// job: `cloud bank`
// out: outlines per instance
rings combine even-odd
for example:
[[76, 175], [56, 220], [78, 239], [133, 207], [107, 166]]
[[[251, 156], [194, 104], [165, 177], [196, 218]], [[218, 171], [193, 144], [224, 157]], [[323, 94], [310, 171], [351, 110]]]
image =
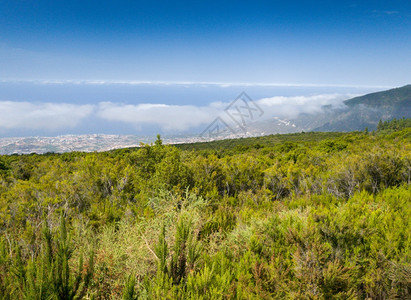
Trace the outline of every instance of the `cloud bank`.
[[[186, 131], [210, 124], [217, 117], [224, 117], [224, 110], [231, 102], [217, 102], [211, 103], [207, 106], [154, 104], [131, 104], [107, 102], [101, 102], [95, 105], [79, 105], [64, 103], [39, 103], [0, 101], [0, 129], [6, 130], [15, 129], [29, 129], [54, 131], [64, 129], [69, 130], [81, 125], [82, 121], [90, 118], [116, 126], [116, 122], [137, 129], [143, 125], [156, 126], [167, 132], [179, 132]], [[264, 98], [254, 102], [264, 111], [264, 118], [270, 118], [275, 117], [294, 118], [303, 113], [315, 113], [321, 111], [321, 106], [328, 105], [338, 107], [343, 105], [343, 101], [355, 95], [325, 94], [323, 95], [288, 97], [279, 97]]]
[[124, 122], [132, 125], [153, 124], [160, 126], [164, 131], [183, 131], [212, 121], [216, 113], [216, 109], [212, 107], [202, 107], [182, 105], [148, 104], [140, 104], [136, 105], [124, 104], [120, 104], [109, 102], [103, 102], [98, 105], [97, 116], [108, 121], [115, 121]]
[[53, 131], [59, 129], [69, 128], [68, 129], [76, 127], [80, 122], [82, 120], [91, 115], [93, 109], [93, 105], [76, 105], [64, 103], [36, 103], [22, 102], [0, 101], [0, 129], [43, 129]]
[[271, 116], [290, 118], [294, 118], [303, 113], [311, 114], [320, 112], [322, 107], [327, 105], [331, 105], [336, 108], [344, 106], [343, 101], [358, 95], [350, 94], [346, 95], [338, 94], [321, 94], [323, 95], [304, 96], [286, 97], [280, 96], [268, 98], [264, 98], [257, 101], [256, 102], [264, 111], [266, 115]]
[[[97, 112], [97, 116], [102, 119], [109, 121], [123, 122], [137, 127], [143, 124], [151, 124], [156, 125], [165, 131], [184, 131], [211, 123], [215, 118], [219, 116], [224, 118], [224, 109], [230, 105], [230, 102], [214, 102], [207, 106], [198, 106], [155, 104], [123, 104], [108, 102], [103, 102], [98, 105]], [[290, 97], [278, 97], [264, 98], [254, 102], [264, 111], [265, 118], [276, 117], [294, 118], [302, 113], [306, 113], [310, 114], [320, 112], [322, 107], [326, 105], [331, 105], [334, 107], [339, 107], [343, 106], [343, 101], [355, 95], [326, 94], [324, 95]]]

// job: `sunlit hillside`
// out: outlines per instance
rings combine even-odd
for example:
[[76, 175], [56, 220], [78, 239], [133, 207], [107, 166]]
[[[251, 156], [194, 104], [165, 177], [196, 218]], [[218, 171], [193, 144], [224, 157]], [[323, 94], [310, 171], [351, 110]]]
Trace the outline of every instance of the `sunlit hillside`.
[[160, 138], [153, 144], [137, 149], [125, 149], [99, 153], [78, 153], [0, 156], [0, 299], [306, 299], [406, 299], [410, 297], [410, 264], [411, 128], [407, 119], [379, 123], [377, 131], [344, 133], [306, 133], [175, 146], [163, 145]]

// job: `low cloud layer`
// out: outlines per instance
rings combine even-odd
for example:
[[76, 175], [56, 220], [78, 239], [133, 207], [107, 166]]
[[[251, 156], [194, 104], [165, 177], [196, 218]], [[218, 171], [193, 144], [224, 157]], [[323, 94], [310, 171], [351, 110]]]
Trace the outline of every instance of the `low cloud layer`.
[[[149, 104], [125, 104], [109, 102], [101, 102], [95, 105], [79, 105], [64, 103], [36, 103], [22, 102], [0, 101], [0, 129], [6, 130], [17, 129], [29, 129], [53, 131], [64, 129], [69, 133], [70, 129], [80, 125], [83, 120], [90, 118], [106, 123], [122, 123], [136, 129], [143, 125], [150, 126], [156, 126], [167, 132], [184, 131], [208, 125], [218, 116], [224, 116], [224, 110], [231, 102], [215, 102], [205, 106], [183, 105]], [[322, 95], [291, 97], [279, 97], [265, 98], [255, 101], [264, 113], [264, 119], [275, 117], [294, 118], [303, 113], [315, 113], [320, 111], [323, 105], [342, 106], [342, 101], [354, 95], [327, 94]]]
[[93, 105], [77, 105], [61, 103], [36, 103], [22, 102], [0, 101], [0, 129], [37, 129], [53, 131], [58, 129], [73, 128], [77, 126], [80, 122], [82, 120], [91, 115], [93, 109]]
[[320, 112], [322, 107], [327, 105], [331, 105], [334, 107], [343, 107], [343, 101], [356, 95], [327, 94], [326, 94], [322, 95], [304, 96], [287, 97], [277, 96], [278, 97], [265, 98], [258, 100], [257, 103], [263, 110], [265, 114], [271, 117], [273, 116], [289, 118], [293, 118], [297, 117], [300, 113], [306, 113], [310, 114]]
[[159, 104], [145, 104], [131, 105], [119, 104], [108, 102], [99, 103], [97, 115], [101, 118], [110, 121], [116, 121], [125, 122], [133, 125], [150, 124], [154, 124], [160, 126], [163, 130], [170, 131], [178, 130], [176, 131], [186, 130], [193, 127], [210, 122], [211, 122], [216, 111], [211, 107], [182, 106]]
[[[200, 107], [196, 106], [180, 106], [160, 104], [142, 104], [134, 105], [105, 102], [99, 104], [97, 111], [98, 117], [110, 121], [124, 122], [136, 126], [143, 124], [154, 124], [161, 127], [165, 131], [183, 131], [200, 126], [209, 124], [218, 116], [224, 118], [224, 109], [230, 105], [230, 102], [214, 102], [207, 106]], [[306, 113], [310, 114], [320, 112], [323, 105], [331, 105], [334, 107], [339, 107], [343, 105], [343, 101], [354, 95], [327, 94], [325, 95], [263, 98], [255, 102], [261, 109], [264, 113], [264, 119], [272, 117], [294, 118], [302, 113]], [[228, 123], [230, 119], [225, 118]]]

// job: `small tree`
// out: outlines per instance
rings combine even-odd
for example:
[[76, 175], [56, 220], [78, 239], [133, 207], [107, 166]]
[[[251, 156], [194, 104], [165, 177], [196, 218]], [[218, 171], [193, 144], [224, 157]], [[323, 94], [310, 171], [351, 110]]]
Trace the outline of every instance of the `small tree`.
[[163, 145], [162, 140], [160, 134], [157, 134], [157, 138], [155, 142], [155, 145], [159, 147]]
[[20, 295], [20, 299], [57, 299], [64, 300], [81, 299], [85, 296], [93, 275], [94, 267], [94, 256], [91, 252], [86, 268], [83, 263], [83, 255], [80, 255], [77, 274], [74, 277], [69, 267], [69, 261], [75, 249], [70, 242], [67, 231], [65, 218], [62, 214], [61, 218], [59, 235], [54, 239], [46, 220], [44, 221], [43, 230], [43, 235], [40, 255], [24, 262], [19, 246], [16, 250], [16, 256], [14, 270], [15, 277], [19, 283]]
[[60, 225], [60, 234], [57, 243], [57, 252], [53, 264], [53, 285], [55, 290], [55, 294], [59, 299], [63, 300], [82, 299], [85, 295], [92, 277], [94, 269], [94, 255], [91, 253], [86, 271], [83, 271], [83, 256], [81, 253], [79, 260], [79, 268], [75, 278], [71, 273], [69, 267], [69, 260], [72, 256], [74, 249], [69, 241], [66, 226], [66, 222], [64, 217], [62, 214]]
[[380, 118], [378, 125], [377, 126], [377, 130], [380, 130], [378, 131], [383, 130], [384, 126], [384, 125], [381, 119]]

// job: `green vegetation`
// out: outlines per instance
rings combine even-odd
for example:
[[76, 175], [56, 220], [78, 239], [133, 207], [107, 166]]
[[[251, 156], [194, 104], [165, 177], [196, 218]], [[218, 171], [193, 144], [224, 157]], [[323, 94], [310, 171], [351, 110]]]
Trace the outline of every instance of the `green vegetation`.
[[101, 153], [75, 153], [17, 156], [0, 156], [0, 299], [318, 299], [406, 299], [411, 297], [411, 229], [411, 130], [408, 120], [396, 121], [398, 125], [387, 123], [374, 132], [330, 133], [307, 133], [174, 146], [163, 145], [159, 136], [154, 145], [143, 145], [138, 149], [124, 149]]
[[174, 145], [178, 148], [184, 150], [215, 150], [237, 152], [246, 151], [252, 148], [270, 147], [290, 142], [302, 144], [303, 143], [314, 142], [341, 137], [345, 134], [344, 133], [338, 132], [309, 132], [305, 133], [278, 134], [256, 137], [232, 139], [220, 140], [210, 142], [198, 143], [180, 144]]
[[377, 129], [378, 132], [383, 131], [384, 131], [385, 134], [388, 131], [396, 131], [407, 128], [407, 127], [411, 127], [411, 118], [402, 118], [397, 120], [395, 117], [393, 120], [389, 121], [384, 121], [384, 123], [381, 119], [378, 124]]
[[397, 105], [403, 107], [410, 107], [411, 84], [401, 87], [379, 92], [369, 94], [353, 98], [345, 101], [346, 104], [350, 106], [361, 104], [371, 106], [386, 106]]

